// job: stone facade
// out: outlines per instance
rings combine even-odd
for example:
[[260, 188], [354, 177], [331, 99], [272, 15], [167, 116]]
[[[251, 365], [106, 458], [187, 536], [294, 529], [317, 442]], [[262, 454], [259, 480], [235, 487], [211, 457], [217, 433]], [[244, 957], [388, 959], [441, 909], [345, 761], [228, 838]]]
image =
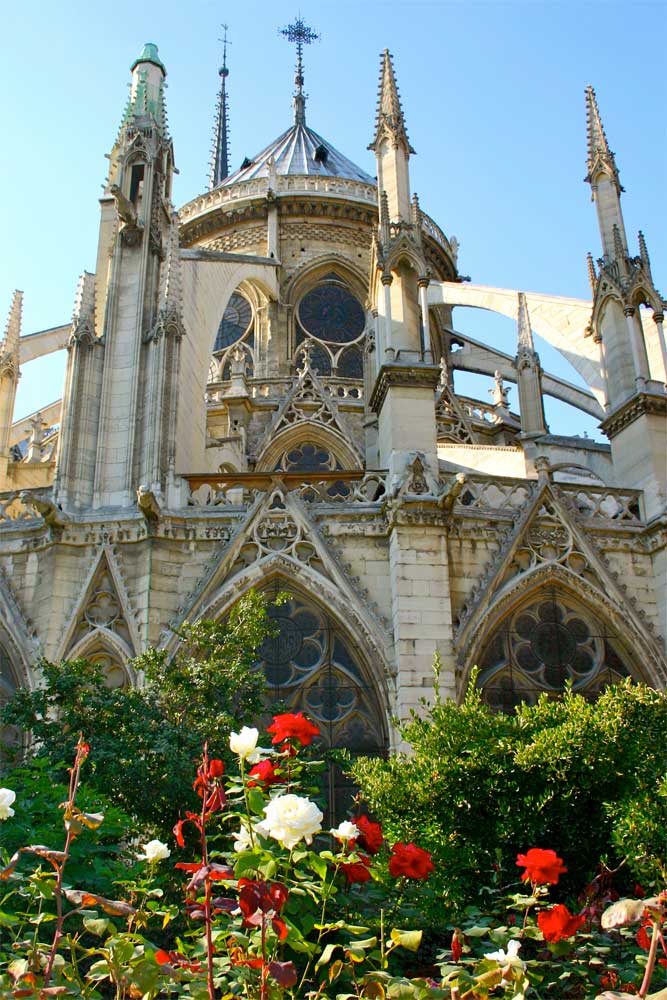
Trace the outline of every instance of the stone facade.
[[[589, 694], [627, 673], [661, 688], [667, 681], [667, 374], [662, 300], [655, 289], [643, 236], [636, 257], [630, 256], [620, 205], [620, 185], [592, 90], [587, 91], [589, 178], [599, 214], [603, 257], [591, 265], [591, 302], [470, 285], [457, 275], [457, 247], [422, 210], [409, 185], [410, 146], [389, 53], [383, 55], [375, 132], [378, 184], [305, 125], [305, 100], [297, 78], [294, 125], [270, 147], [229, 177], [218, 154], [214, 187], [176, 212], [170, 201], [173, 153], [164, 110], [164, 67], [151, 44], [133, 65], [130, 100], [110, 157], [110, 173], [103, 197], [96, 273], [82, 275], [71, 325], [21, 338], [21, 293], [16, 294], [0, 349], [0, 698], [18, 685], [37, 685], [36, 659], [89, 656], [101, 662], [111, 684], [140, 683], [130, 661], [150, 643], [174, 650], [180, 621], [223, 616], [250, 587], [290, 591], [290, 602], [278, 612], [279, 637], [260, 653], [274, 695], [318, 718], [331, 744], [378, 751], [396, 744], [391, 717], [407, 715], [432, 689], [434, 655], [442, 660], [441, 695], [460, 700], [476, 664], [487, 699], [501, 708], [567, 682]], [[14, 396], [22, 362], [67, 344], [69, 359], [62, 403], [13, 423]], [[452, 325], [456, 304], [493, 309], [518, 320], [515, 359], [467, 338]], [[545, 426], [544, 392], [600, 418], [609, 444], [558, 435]], [[534, 330], [567, 355], [591, 388], [584, 391], [542, 370], [533, 342]], [[492, 403], [461, 396], [454, 390], [454, 372], [461, 369], [496, 375]], [[518, 383], [519, 414], [509, 409], [505, 381]]]

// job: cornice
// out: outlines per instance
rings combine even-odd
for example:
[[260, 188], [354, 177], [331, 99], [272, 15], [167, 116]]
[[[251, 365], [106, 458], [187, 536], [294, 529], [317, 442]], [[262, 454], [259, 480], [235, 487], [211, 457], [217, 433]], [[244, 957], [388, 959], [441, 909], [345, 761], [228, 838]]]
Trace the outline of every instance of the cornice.
[[426, 388], [434, 391], [439, 383], [441, 372], [440, 365], [415, 364], [411, 365], [393, 362], [383, 365], [378, 374], [372, 393], [369, 405], [372, 411], [379, 414], [381, 410], [388, 391], [393, 387], [418, 388]]
[[649, 415], [658, 415], [667, 416], [667, 396], [654, 393], [638, 393], [626, 401], [600, 424], [601, 430], [611, 439], [642, 416]]

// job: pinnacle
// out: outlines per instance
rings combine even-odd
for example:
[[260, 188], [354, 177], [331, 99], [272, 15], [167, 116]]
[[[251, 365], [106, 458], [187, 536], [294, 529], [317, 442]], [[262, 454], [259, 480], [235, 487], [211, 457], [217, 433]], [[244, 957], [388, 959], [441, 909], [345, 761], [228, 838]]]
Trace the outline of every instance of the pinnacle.
[[163, 266], [160, 301], [161, 312], [180, 312], [181, 298], [181, 288], [179, 258], [179, 239], [178, 216], [175, 211], [172, 216], [167, 242], [166, 257]]
[[94, 316], [95, 298], [95, 274], [84, 271], [80, 277], [77, 290], [73, 315], [73, 325], [76, 326], [85, 319]]
[[18, 359], [19, 340], [21, 331], [23, 292], [19, 290], [15, 290], [12, 301], [3, 339], [0, 342], [0, 354], [7, 356], [15, 355]]
[[376, 149], [384, 134], [388, 132], [396, 139], [403, 142], [410, 153], [414, 153], [414, 149], [410, 145], [404, 118], [391, 55], [387, 48], [382, 52], [382, 59], [378, 97], [375, 133], [369, 148]]
[[527, 303], [525, 293], [519, 291], [518, 296], [518, 344], [519, 350], [534, 352], [534, 344]]
[[619, 190], [622, 190], [618, 178], [618, 173], [613, 152], [610, 149], [600, 115], [595, 90], [590, 84], [586, 90], [588, 160], [588, 175], [586, 180], [591, 182], [597, 168], [603, 168], [614, 177]]

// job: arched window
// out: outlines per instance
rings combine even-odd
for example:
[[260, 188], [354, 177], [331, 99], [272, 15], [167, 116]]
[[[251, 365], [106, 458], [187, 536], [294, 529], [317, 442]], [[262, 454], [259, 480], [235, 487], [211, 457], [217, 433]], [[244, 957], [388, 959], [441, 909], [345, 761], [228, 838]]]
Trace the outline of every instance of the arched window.
[[[354, 644], [332, 617], [314, 603], [301, 596], [291, 595], [285, 605], [269, 607], [269, 615], [277, 627], [277, 634], [265, 641], [259, 651], [260, 659], [269, 687], [269, 705], [283, 704], [287, 710], [302, 711], [318, 725], [326, 748], [346, 748], [353, 753], [384, 754], [387, 748], [386, 726], [375, 686], [362, 665], [362, 660]], [[350, 803], [351, 784], [333, 764], [329, 770], [328, 792], [330, 816], [344, 818]]]
[[363, 357], [360, 346], [365, 330], [365, 312], [360, 302], [338, 275], [332, 272], [324, 277], [320, 283], [306, 292], [298, 303], [296, 311], [296, 348], [307, 341], [311, 347], [311, 363], [313, 370], [323, 375], [331, 374], [354, 379], [363, 379]]
[[629, 671], [621, 656], [616, 638], [597, 616], [569, 597], [554, 589], [540, 592], [509, 615], [495, 631], [485, 645], [479, 659], [480, 674], [479, 681], [485, 702], [500, 710], [510, 711], [520, 702], [534, 703], [540, 693], [557, 694], [563, 691], [567, 682], [571, 683], [574, 691], [592, 699], [606, 686], [628, 676]]
[[341, 464], [327, 447], [309, 442], [301, 442], [285, 451], [276, 465], [275, 471], [296, 472], [309, 472], [334, 471], [342, 468]]
[[237, 290], [230, 298], [219, 325], [213, 350], [213, 357], [209, 368], [208, 383], [228, 380], [231, 376], [232, 354], [237, 347], [241, 348], [245, 355], [245, 372], [247, 376], [252, 376], [254, 369], [255, 328], [254, 311], [250, 301]]
[[[15, 694], [17, 686], [16, 678], [11, 660], [4, 646], [0, 642], [0, 708]], [[0, 760], [2, 756], [2, 746], [14, 746], [19, 740], [19, 734], [15, 727], [4, 726], [0, 725]]]

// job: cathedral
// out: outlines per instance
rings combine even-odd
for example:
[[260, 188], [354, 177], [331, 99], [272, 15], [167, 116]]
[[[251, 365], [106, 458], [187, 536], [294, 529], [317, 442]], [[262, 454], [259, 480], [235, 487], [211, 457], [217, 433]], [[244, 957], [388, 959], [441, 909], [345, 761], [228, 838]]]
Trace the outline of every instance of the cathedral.
[[[80, 277], [71, 323], [38, 333], [21, 330], [22, 292], [15, 292], [0, 347], [0, 700], [20, 686], [37, 686], [36, 662], [85, 657], [100, 664], [111, 686], [140, 684], [132, 659], [150, 644], [174, 652], [182, 621], [223, 618], [246, 591], [289, 592], [288, 602], [272, 610], [278, 633], [258, 651], [272, 696], [316, 720], [330, 746], [377, 753], [398, 746], [392, 719], [405, 717], [433, 692], [433, 657], [440, 654], [439, 695], [460, 701], [474, 669], [485, 700], [499, 710], [571, 686], [588, 697], [626, 675], [664, 689], [667, 679], [667, 351], [663, 321], [665, 302], [656, 289], [644, 237], [627, 239], [619, 175], [591, 86], [586, 91], [588, 176], [600, 230], [600, 259], [589, 258], [589, 300], [475, 285], [457, 269], [457, 245], [423, 209], [410, 184], [411, 145], [390, 52], [381, 55], [377, 109], [367, 115], [377, 177], [369, 176], [308, 123], [302, 55], [315, 33], [299, 18], [285, 32], [297, 48], [292, 120], [275, 140], [229, 172], [226, 58], [221, 69], [209, 190], [176, 209], [170, 199], [175, 156], [165, 111], [165, 67], [151, 42], [131, 65], [131, 92], [109, 158], [109, 172], [102, 197], [96, 270]], [[22, 364], [66, 346], [68, 359], [62, 399], [19, 421], [12, 412]], [[457, 324], [471, 307], [501, 313], [517, 323], [514, 357], [466, 335]], [[559, 434], [545, 420], [545, 394], [598, 419], [605, 442]], [[543, 371], [533, 337], [537, 334], [568, 358], [588, 388]], [[457, 392], [457, 372], [487, 375], [494, 385], [490, 401]], [[516, 384], [517, 407], [508, 402], [508, 384]]]

